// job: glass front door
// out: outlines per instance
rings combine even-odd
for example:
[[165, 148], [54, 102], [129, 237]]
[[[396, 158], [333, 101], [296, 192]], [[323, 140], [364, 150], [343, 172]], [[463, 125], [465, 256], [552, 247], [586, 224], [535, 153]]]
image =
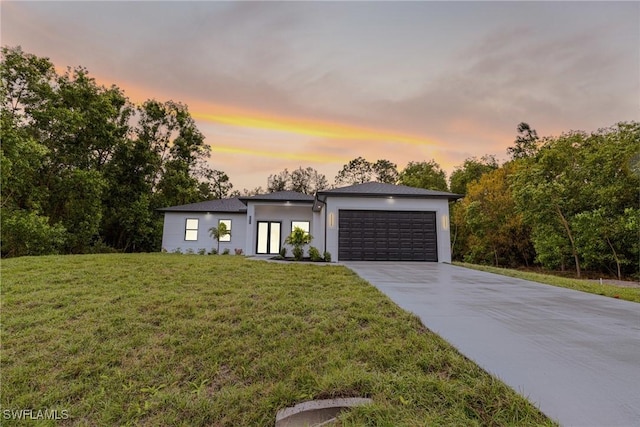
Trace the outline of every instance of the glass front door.
[[256, 254], [278, 254], [280, 250], [281, 224], [280, 222], [257, 221], [257, 247]]

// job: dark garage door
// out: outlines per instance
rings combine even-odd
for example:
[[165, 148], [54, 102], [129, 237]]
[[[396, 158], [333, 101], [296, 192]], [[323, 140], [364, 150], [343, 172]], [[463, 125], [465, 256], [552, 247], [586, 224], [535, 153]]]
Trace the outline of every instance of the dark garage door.
[[436, 217], [435, 212], [415, 211], [381, 211], [359, 210], [339, 210], [339, 260], [390, 261], [437, 261]]

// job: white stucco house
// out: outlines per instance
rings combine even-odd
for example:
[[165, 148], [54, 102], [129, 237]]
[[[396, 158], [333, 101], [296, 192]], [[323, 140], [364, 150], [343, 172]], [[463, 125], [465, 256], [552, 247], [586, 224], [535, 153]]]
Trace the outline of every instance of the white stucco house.
[[160, 209], [164, 214], [164, 222], [162, 246], [166, 251], [207, 250], [216, 247], [217, 243], [209, 236], [209, 229], [224, 221], [232, 235], [220, 240], [220, 250], [228, 249], [232, 255], [238, 249], [248, 256], [277, 255], [284, 244], [285, 239], [296, 226], [302, 228], [314, 236], [311, 244], [322, 252], [329, 251], [333, 261], [361, 260], [366, 261], [415, 261], [450, 262], [449, 201], [459, 199], [461, 195], [446, 192], [373, 182], [317, 192], [315, 196], [289, 191], [285, 191], [253, 196], [209, 201]]

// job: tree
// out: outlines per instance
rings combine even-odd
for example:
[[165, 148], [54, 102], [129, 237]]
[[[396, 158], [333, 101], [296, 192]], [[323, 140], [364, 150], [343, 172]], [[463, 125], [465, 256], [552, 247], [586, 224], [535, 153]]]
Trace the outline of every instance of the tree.
[[494, 155], [485, 155], [478, 159], [475, 157], [467, 158], [461, 166], [456, 167], [450, 178], [450, 191], [457, 194], [466, 194], [468, 185], [479, 180], [483, 175], [499, 168], [499, 165]]
[[[559, 248], [568, 247], [574, 262], [577, 278], [581, 277], [581, 268], [574, 235], [570, 220], [575, 214], [584, 208], [584, 198], [580, 197], [582, 184], [576, 175], [579, 168], [578, 149], [586, 135], [576, 132], [571, 134], [564, 135], [556, 140], [549, 139], [536, 157], [534, 162], [529, 162], [526, 167], [521, 170], [517, 177], [516, 199], [520, 210], [524, 215], [526, 220], [534, 229], [533, 238], [537, 253], [545, 257], [545, 252], [552, 247], [546, 243], [552, 240], [554, 244], [565, 242]], [[565, 261], [563, 258], [560, 265], [564, 266]]]
[[405, 168], [399, 175], [399, 183], [407, 186], [435, 190], [447, 191], [446, 174], [434, 160], [428, 162], [424, 161], [420, 162], [409, 162]]
[[[127, 133], [130, 110], [127, 100], [118, 88], [98, 86], [84, 68], [69, 69], [64, 75], [57, 75], [50, 60], [25, 53], [19, 48], [6, 48], [2, 49], [3, 58], [0, 73], [2, 77], [2, 103], [3, 151], [2, 156], [3, 174], [8, 173], [5, 182], [11, 190], [3, 189], [3, 214], [15, 210], [25, 210], [43, 218], [52, 229], [66, 229], [64, 252], [86, 252], [99, 238], [103, 193], [106, 187], [103, 175], [105, 166]], [[34, 219], [33, 224], [42, 223], [31, 214], [23, 217]], [[7, 223], [7, 227], [12, 227], [14, 223]], [[13, 232], [10, 228], [4, 234]]]
[[536, 131], [530, 128], [529, 124], [522, 122], [517, 127], [518, 136], [513, 147], [507, 148], [507, 154], [509, 154], [513, 160], [518, 159], [534, 157], [538, 150], [539, 139]]
[[[119, 88], [99, 86], [84, 67], [70, 68], [59, 76], [50, 60], [25, 53], [19, 48], [3, 47], [0, 68], [1, 119], [2, 145], [0, 149], [0, 161], [2, 169], [2, 255], [40, 254], [44, 251], [75, 253], [98, 250], [106, 244], [121, 250], [149, 251], [159, 249], [162, 230], [162, 219], [155, 208], [199, 201], [210, 196], [212, 190], [221, 194], [231, 186], [223, 172], [209, 170], [205, 165], [210, 151], [184, 104], [149, 100], [138, 107], [133, 106]], [[15, 248], [21, 233], [30, 236], [49, 236], [51, 245], [29, 243]], [[210, 186], [209, 179], [218, 180]]]
[[466, 261], [483, 263], [490, 262], [497, 266], [503, 264], [510, 266], [515, 266], [523, 263], [528, 265], [532, 257], [532, 251], [529, 235], [529, 229], [524, 223], [522, 215], [517, 212], [511, 189], [511, 177], [517, 169], [518, 164], [512, 163], [483, 175], [480, 179], [469, 184], [467, 195], [462, 201], [460, 207], [464, 213], [462, 218], [454, 217], [454, 221], [464, 220], [470, 232], [468, 244], [468, 252], [465, 257]]
[[373, 165], [362, 157], [357, 157], [344, 165], [335, 178], [335, 183], [337, 186], [359, 184], [365, 183], [370, 181], [373, 173]]
[[233, 187], [228, 175], [222, 171], [216, 170], [212, 170], [208, 177], [207, 176], [211, 190], [212, 197], [216, 199], [220, 199], [227, 198]]
[[312, 195], [319, 191], [326, 189], [328, 185], [325, 175], [321, 174], [313, 168], [309, 167], [305, 168], [299, 167], [299, 168], [290, 173], [290, 185], [288, 189], [302, 193]]
[[569, 132], [555, 138], [546, 138], [536, 157], [522, 160], [526, 166], [517, 172], [514, 187], [518, 208], [532, 228], [532, 238], [539, 261], [546, 267], [561, 267], [570, 262], [574, 263], [577, 277], [581, 276], [583, 267], [612, 270], [617, 274], [637, 274], [638, 268], [637, 262], [638, 240], [629, 236], [628, 226], [634, 223], [634, 213], [638, 208], [638, 189], [640, 185], [640, 177], [633, 169], [633, 161], [640, 139], [640, 123], [624, 123], [589, 134], [582, 132]]
[[390, 184], [396, 184], [398, 181], [398, 176], [397, 165], [388, 160], [380, 159], [373, 164], [372, 168], [375, 175], [375, 181]]
[[312, 167], [302, 168], [301, 166], [291, 172], [286, 169], [276, 174], [270, 175], [267, 182], [267, 192], [286, 191], [294, 191], [312, 195], [316, 192], [328, 188], [328, 184], [325, 175], [320, 173]]
[[287, 168], [279, 173], [268, 177], [267, 188], [267, 192], [271, 193], [275, 192], [284, 191], [290, 187], [291, 183], [291, 175]]
[[259, 186], [252, 189], [249, 189], [245, 188], [241, 191], [237, 190], [232, 191], [229, 195], [229, 197], [247, 197], [262, 194], [266, 193], [265, 192], [261, 186]]
[[224, 222], [220, 221], [217, 227], [211, 227], [209, 230], [209, 234], [217, 243], [217, 249], [216, 253], [220, 254], [220, 239], [226, 236], [231, 236], [231, 233]]

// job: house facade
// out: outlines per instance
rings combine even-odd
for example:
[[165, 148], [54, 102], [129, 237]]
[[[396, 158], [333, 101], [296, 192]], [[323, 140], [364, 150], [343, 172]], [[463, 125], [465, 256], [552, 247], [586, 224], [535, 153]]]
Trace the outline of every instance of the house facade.
[[169, 252], [210, 250], [218, 245], [209, 235], [209, 229], [223, 221], [232, 234], [220, 240], [220, 251], [227, 249], [233, 254], [240, 250], [246, 255], [264, 256], [277, 255], [284, 246], [291, 254], [291, 248], [285, 245], [285, 239], [295, 227], [302, 228], [313, 236], [312, 244], [322, 252], [329, 251], [333, 261], [361, 260], [368, 261], [418, 261], [451, 262], [449, 223], [449, 201], [461, 198], [458, 194], [372, 182], [318, 192], [314, 196], [288, 191], [245, 197], [210, 201], [160, 209], [164, 214], [164, 223], [162, 247]]

